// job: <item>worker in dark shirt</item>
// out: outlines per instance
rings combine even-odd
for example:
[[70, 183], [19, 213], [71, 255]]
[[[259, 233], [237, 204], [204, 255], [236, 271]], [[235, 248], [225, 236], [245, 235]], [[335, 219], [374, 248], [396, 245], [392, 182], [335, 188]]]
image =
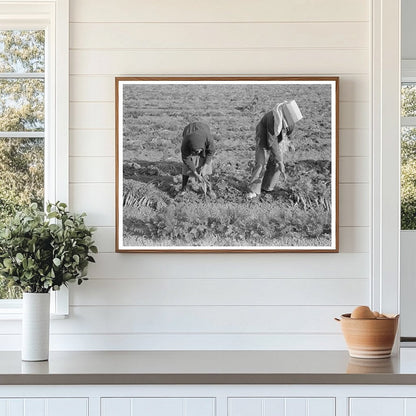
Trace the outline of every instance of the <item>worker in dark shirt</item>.
[[181, 152], [183, 164], [182, 171], [182, 185], [181, 194], [185, 193], [190, 176], [194, 177], [204, 188], [208, 196], [215, 197], [209, 177], [212, 173], [212, 157], [215, 152], [214, 142], [208, 125], [202, 122], [192, 122], [185, 127], [183, 133], [183, 138], [181, 148]]

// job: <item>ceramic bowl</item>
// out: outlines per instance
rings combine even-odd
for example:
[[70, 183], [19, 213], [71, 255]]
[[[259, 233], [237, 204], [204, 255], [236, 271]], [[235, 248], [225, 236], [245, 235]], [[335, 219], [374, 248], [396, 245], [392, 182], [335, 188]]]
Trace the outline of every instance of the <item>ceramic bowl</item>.
[[342, 331], [348, 347], [349, 353], [351, 357], [372, 359], [377, 358], [386, 358], [390, 357], [398, 326], [399, 315], [391, 316], [386, 318], [376, 319], [352, 319], [350, 314], [342, 314], [340, 320]]

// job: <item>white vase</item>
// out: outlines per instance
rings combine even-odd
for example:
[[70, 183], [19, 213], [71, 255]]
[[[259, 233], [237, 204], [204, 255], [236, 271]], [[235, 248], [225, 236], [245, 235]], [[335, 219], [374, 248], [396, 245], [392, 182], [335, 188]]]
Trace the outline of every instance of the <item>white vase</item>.
[[49, 339], [50, 317], [50, 293], [23, 293], [23, 310], [22, 333], [22, 361], [44, 361], [48, 360], [49, 354]]

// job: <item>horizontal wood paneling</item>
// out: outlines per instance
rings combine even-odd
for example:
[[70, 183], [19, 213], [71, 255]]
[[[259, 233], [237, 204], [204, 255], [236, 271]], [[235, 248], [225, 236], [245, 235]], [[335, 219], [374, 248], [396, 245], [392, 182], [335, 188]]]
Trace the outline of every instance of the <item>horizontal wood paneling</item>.
[[115, 187], [113, 183], [78, 183], [69, 185], [70, 209], [76, 212], [85, 212], [89, 215], [86, 218], [86, 223], [90, 225], [111, 226], [115, 226], [115, 204], [114, 200], [115, 196]]
[[115, 253], [115, 227], [97, 227], [94, 233], [94, 240], [99, 251], [99, 253]]
[[115, 125], [115, 111], [114, 104], [109, 102], [87, 103], [77, 103], [70, 103], [70, 128], [85, 129], [112, 129]]
[[70, 101], [86, 101], [101, 102], [106, 101], [115, 102], [115, 76], [111, 75], [103, 75], [99, 76], [95, 75], [72, 75], [70, 78]]
[[183, 74], [240, 75], [296, 75], [317, 74], [330, 76], [355, 73], [360, 74], [366, 74], [368, 69], [368, 51], [364, 49], [267, 49], [189, 50], [74, 50], [70, 51], [70, 71], [72, 75], [76, 74], [119, 75], [179, 75]]
[[369, 217], [370, 213], [370, 207], [369, 203], [370, 199], [370, 189], [368, 184], [341, 184], [339, 187], [340, 190], [339, 195], [339, 222], [340, 226], [359, 226], [366, 227], [370, 225], [370, 221]]
[[369, 107], [368, 103], [364, 102], [340, 102], [339, 109], [339, 127], [342, 129], [352, 128], [357, 129], [369, 129]]
[[70, 156], [75, 157], [79, 156], [86, 157], [84, 156], [93, 157], [115, 157], [115, 133], [114, 128], [105, 130], [101, 129], [87, 130], [70, 130]]
[[370, 139], [369, 135], [370, 133], [368, 129], [362, 128], [364, 129], [341, 129], [339, 132], [339, 154], [341, 157], [345, 156], [349, 156], [364, 157], [369, 155], [370, 143]]
[[[70, 306], [70, 319], [51, 320], [51, 334], [109, 334], [182, 334], [209, 334], [213, 336], [217, 334], [276, 334], [280, 333], [293, 334], [311, 334], [315, 333], [334, 334], [340, 334], [340, 324], [333, 319], [354, 309], [355, 305], [315, 306], [195, 306]], [[0, 334], [21, 334], [21, 321], [2, 321], [0, 328]], [[241, 346], [237, 349], [245, 349]]]
[[70, 0], [70, 22], [186, 22], [254, 22], [285, 21], [289, 22], [314, 21], [368, 21], [370, 12], [369, 4], [360, 0], [316, 0], [312, 1], [294, 0], [287, 2], [272, 0], [263, 0], [260, 5], [254, 3], [250, 0], [243, 0], [236, 3], [217, 0], [207, 2], [200, 0], [180, 0], [173, 2], [165, 1], [159, 2], [120, 0], [116, 3], [111, 0]]
[[[71, 117], [70, 118], [70, 127], [78, 129], [110, 129], [114, 128], [115, 110], [114, 104], [110, 102], [78, 102], [70, 104]], [[369, 108], [368, 103], [356, 102], [340, 102], [340, 129], [351, 128], [364, 129], [369, 127]]]
[[[369, 250], [369, 227], [340, 227], [340, 253], [367, 253]], [[115, 227], [98, 227], [94, 235], [94, 237], [100, 253], [114, 253], [115, 249]]]
[[[124, 334], [80, 334], [75, 332], [71, 334], [51, 334], [50, 341], [51, 350], [75, 351], [86, 350], [94, 351], [101, 350], [206, 350], [214, 349], [231, 350], [243, 349], [248, 350], [314, 350], [318, 349], [339, 350], [345, 350], [346, 346], [345, 341], [341, 333], [322, 333], [314, 334], [308, 333], [250, 334], [171, 334], [167, 333], [163, 334], [138, 334], [134, 333]], [[0, 335], [0, 351], [17, 350], [21, 349], [21, 334], [8, 335]]]
[[281, 332], [290, 333], [315, 332], [336, 333], [340, 331], [339, 324], [332, 319], [352, 310], [354, 306], [327, 306], [323, 307], [293, 306], [219, 306], [163, 307], [156, 306], [130, 307], [100, 307], [96, 306], [90, 307], [71, 307], [71, 319], [53, 323], [51, 329], [52, 333], [81, 333], [85, 334], [124, 333], [202, 333], [277, 333]]
[[113, 253], [113, 254], [96, 254], [97, 263], [90, 265], [89, 273], [91, 277], [114, 279], [114, 275], [118, 278], [133, 278], [146, 277], [163, 278], [167, 277], [171, 279], [184, 278], [208, 278], [291, 278], [295, 279], [300, 278], [367, 278], [369, 270], [368, 254], [362, 253], [351, 253], [329, 254], [322, 253], [306, 254], [287, 253], [237, 254], [204, 254], [180, 255], [172, 253], [138, 254]]
[[369, 183], [369, 176], [370, 172], [369, 161], [367, 157], [340, 157], [339, 162], [339, 175], [340, 183]]
[[340, 252], [345, 253], [368, 253], [370, 250], [370, 231], [369, 227], [340, 227]]
[[[70, 77], [70, 101], [87, 101], [100, 102], [107, 101], [114, 102], [115, 98], [115, 76], [111, 75], [74, 75]], [[369, 87], [368, 76], [364, 75], [360, 75], [346, 74], [341, 77], [339, 82], [340, 92], [340, 101], [361, 101], [368, 102], [369, 96]], [[277, 76], [280, 74], [273, 74]]]
[[114, 157], [104, 157], [70, 157], [70, 183], [74, 182], [81, 183], [85, 182], [92, 183], [103, 183], [107, 182], [111, 183], [115, 183], [115, 162]]
[[328, 22], [326, 23], [191, 23], [157, 23], [153, 24], [137, 23], [74, 23], [69, 26], [72, 33], [70, 45], [72, 49], [200, 49], [217, 48], [221, 49], [236, 48], [274, 48], [278, 47], [293, 48], [301, 47], [318, 48], [368, 48], [367, 22]]
[[[167, 277], [163, 279], [118, 279], [117, 285], [112, 279], [91, 279], [82, 287], [74, 287], [71, 293], [71, 305], [76, 306], [86, 305], [90, 306], [121, 305], [131, 306], [156, 305], [185, 305], [189, 306], [196, 305], [200, 306], [207, 305], [288, 305], [353, 305], [357, 303], [365, 304], [368, 296], [368, 279], [310, 279], [296, 279], [292, 278], [284, 279], [230, 279], [222, 278], [198, 279], [196, 274], [196, 279], [171, 279]], [[313, 292], [315, 296], [309, 296]]]

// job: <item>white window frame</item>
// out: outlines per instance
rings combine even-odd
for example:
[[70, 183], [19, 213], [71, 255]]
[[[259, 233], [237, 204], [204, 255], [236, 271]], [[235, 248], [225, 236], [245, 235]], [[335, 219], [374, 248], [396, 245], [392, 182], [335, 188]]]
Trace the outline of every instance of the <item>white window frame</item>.
[[[416, 83], [416, 60], [402, 60], [401, 75], [401, 79], [402, 83]], [[401, 117], [401, 127], [416, 127], [416, 117]]]
[[[68, 202], [69, 198], [69, 105], [69, 0], [0, 0], [0, 30], [19, 30], [37, 29], [46, 31], [45, 56], [45, 201], [57, 201]], [[51, 291], [51, 311], [53, 315], [62, 316], [69, 314], [69, 297], [67, 288], [62, 287], [60, 291]], [[15, 319], [21, 317], [21, 300], [0, 300], [0, 319]]]
[[[401, 283], [403, 288], [401, 294], [402, 309], [401, 326], [403, 329], [402, 336], [408, 339], [400, 345], [407, 347], [415, 347], [414, 336], [414, 330], [415, 326], [412, 322], [412, 318], [414, 310], [412, 294], [414, 293], [413, 275], [410, 271], [413, 266], [413, 251], [415, 244], [416, 230], [401, 230], [401, 241], [402, 245], [401, 252], [401, 263], [403, 267], [401, 274]], [[402, 60], [401, 75], [401, 79], [402, 83], [416, 83], [416, 60]], [[416, 117], [401, 117], [401, 127], [412, 127], [416, 128]]]
[[372, 309], [389, 313], [400, 313], [400, 148], [400, 124], [401, 44], [401, 0], [372, 0], [372, 89], [371, 93], [372, 111], [372, 193], [371, 284], [371, 297], [370, 302]]

